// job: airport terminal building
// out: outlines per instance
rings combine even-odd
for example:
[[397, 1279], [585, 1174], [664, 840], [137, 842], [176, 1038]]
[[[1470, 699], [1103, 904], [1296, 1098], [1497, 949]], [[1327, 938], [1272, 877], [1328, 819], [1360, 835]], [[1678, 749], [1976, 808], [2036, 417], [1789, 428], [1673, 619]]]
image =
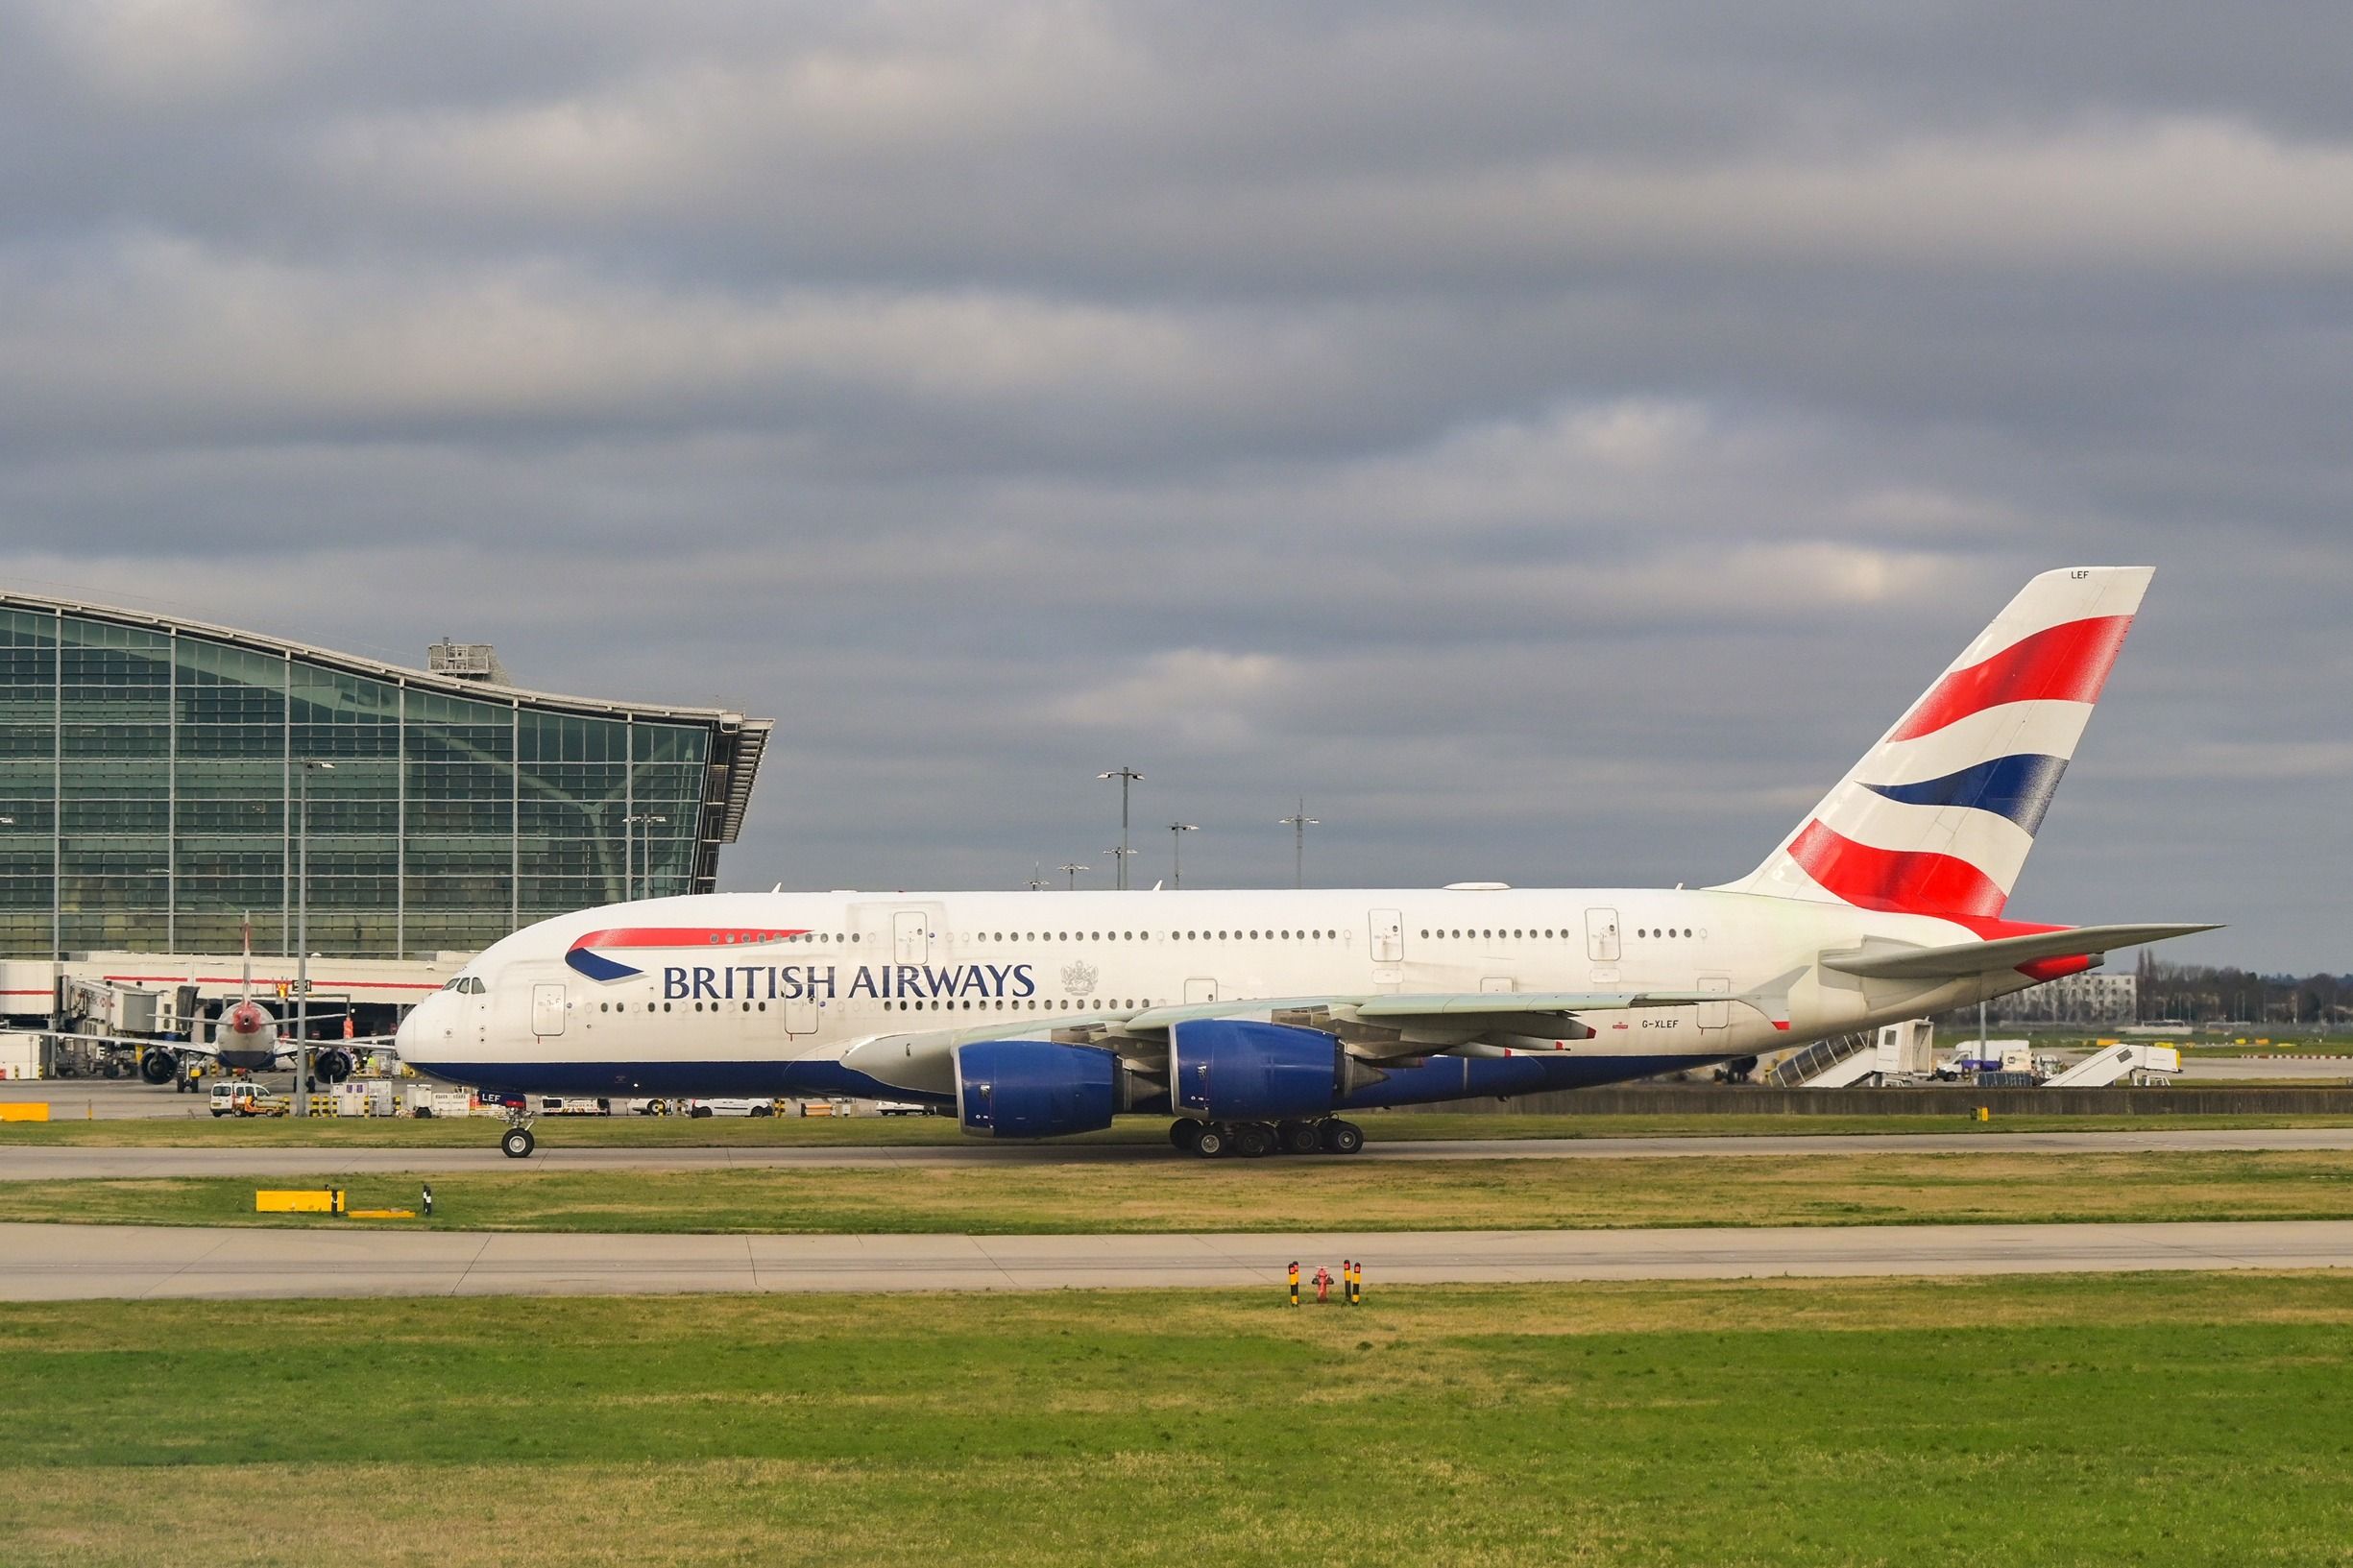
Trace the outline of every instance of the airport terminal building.
[[433, 650], [435, 670], [419, 670], [176, 617], [0, 591], [0, 958], [41, 959], [86, 951], [235, 953], [248, 914], [257, 953], [292, 952], [298, 897], [307, 904], [307, 948], [327, 957], [410, 960], [476, 950], [536, 918], [631, 897], [712, 890], [719, 847], [738, 838], [771, 722], [732, 712], [549, 695], [508, 687], [488, 648], [445, 644]]

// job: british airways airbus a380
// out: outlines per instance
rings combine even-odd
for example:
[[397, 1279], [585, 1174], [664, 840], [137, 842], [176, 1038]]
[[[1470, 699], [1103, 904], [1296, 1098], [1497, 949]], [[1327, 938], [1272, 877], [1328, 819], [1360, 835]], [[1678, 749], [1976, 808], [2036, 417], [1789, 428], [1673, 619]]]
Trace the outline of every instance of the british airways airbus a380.
[[[1427, 890], [701, 895], [607, 906], [542, 922], [497, 942], [401, 1024], [400, 1056], [432, 1074], [497, 1092], [606, 1096], [851, 1095], [920, 1099], [954, 1109], [967, 1134], [1031, 1140], [1102, 1129], [1126, 1111], [1173, 1117], [1172, 1139], [1201, 1153], [1354, 1152], [1363, 1136], [1339, 1111], [1584, 1087], [1705, 1065], [1971, 1003], [2090, 968], [2108, 951], [2214, 928], [2188, 924], [2065, 928], [2006, 918], [2010, 892], [2153, 573], [2111, 567], [2038, 575], [1751, 875], [1701, 890], [1516, 889], [1484, 883]], [[517, 1158], [534, 1147], [528, 1120], [519, 1112], [502, 1144]]]

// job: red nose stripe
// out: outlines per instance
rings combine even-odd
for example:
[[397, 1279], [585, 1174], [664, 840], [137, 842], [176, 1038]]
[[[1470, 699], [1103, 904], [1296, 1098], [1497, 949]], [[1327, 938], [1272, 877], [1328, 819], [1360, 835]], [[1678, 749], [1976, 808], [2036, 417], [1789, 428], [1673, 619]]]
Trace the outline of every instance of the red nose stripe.
[[804, 929], [781, 928], [617, 928], [585, 932], [570, 945], [572, 952], [587, 948], [654, 948], [668, 949], [722, 946], [764, 945], [808, 934]]
[[1891, 736], [1892, 740], [1908, 740], [1933, 733], [1973, 714], [2002, 704], [2035, 700], [2096, 701], [2124, 641], [2133, 617], [2110, 615], [2064, 623], [2031, 635], [1977, 665], [1950, 673], [1937, 683]]

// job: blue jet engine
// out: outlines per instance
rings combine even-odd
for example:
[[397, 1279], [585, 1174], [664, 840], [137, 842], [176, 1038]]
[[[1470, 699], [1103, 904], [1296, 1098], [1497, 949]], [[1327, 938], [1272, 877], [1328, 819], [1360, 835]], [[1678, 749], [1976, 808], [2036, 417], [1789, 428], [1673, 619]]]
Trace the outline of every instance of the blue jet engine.
[[1335, 1034], [1294, 1025], [1235, 1020], [1212, 1019], [1179, 1022], [1173, 1026], [1171, 1045], [1172, 1096], [1176, 1114], [1215, 1122], [1288, 1121], [1321, 1117], [1333, 1111], [1351, 1088], [1351, 1063]]
[[1131, 1094], [1128, 1073], [1113, 1051], [1100, 1048], [1036, 1040], [991, 1040], [967, 1043], [956, 1049], [958, 1112], [961, 1130], [968, 1135], [1010, 1139], [1049, 1138], [1106, 1128], [1118, 1111], [1126, 1109]]

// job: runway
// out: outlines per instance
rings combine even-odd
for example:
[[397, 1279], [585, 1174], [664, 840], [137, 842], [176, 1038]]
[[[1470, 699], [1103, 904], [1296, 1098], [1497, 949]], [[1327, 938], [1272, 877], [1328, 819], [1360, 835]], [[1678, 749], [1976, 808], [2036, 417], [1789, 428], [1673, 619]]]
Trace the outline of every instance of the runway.
[[[543, 1122], [540, 1151], [526, 1161], [508, 1160], [491, 1143], [500, 1124], [485, 1119], [481, 1146], [333, 1147], [172, 1146], [162, 1147], [11, 1146], [0, 1131], [0, 1182], [84, 1178], [353, 1175], [397, 1172], [462, 1173], [934, 1166], [999, 1167], [1048, 1164], [1197, 1164], [1197, 1157], [1162, 1144], [998, 1146], [977, 1141], [956, 1146], [788, 1147], [744, 1145], [662, 1148], [563, 1146], [561, 1130]], [[1519, 1159], [1723, 1158], [1876, 1153], [2026, 1154], [2291, 1150], [2353, 1151], [2353, 1127], [2227, 1129], [2152, 1127], [2147, 1130], [1981, 1133], [1637, 1137], [1371, 1143], [1354, 1159], [1380, 1162]]]
[[960, 1291], [1278, 1286], [1287, 1266], [1366, 1261], [1371, 1292], [1398, 1284], [2353, 1267], [2353, 1222], [2269, 1222], [1515, 1232], [1443, 1232], [1121, 1236], [738, 1236], [506, 1234], [0, 1224], [0, 1298], [16, 1300], [437, 1295]]

